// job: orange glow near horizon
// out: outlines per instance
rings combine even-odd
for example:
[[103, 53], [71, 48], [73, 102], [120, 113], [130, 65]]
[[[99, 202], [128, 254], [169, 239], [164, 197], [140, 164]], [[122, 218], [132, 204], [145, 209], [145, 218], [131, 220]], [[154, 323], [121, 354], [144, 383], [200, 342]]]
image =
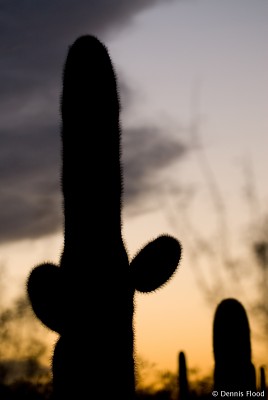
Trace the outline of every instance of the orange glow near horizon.
[[[178, 355], [180, 351], [185, 351], [188, 369], [198, 371], [199, 376], [211, 376], [213, 368], [212, 327], [215, 308], [208, 307], [198, 286], [190, 264], [188, 254], [184, 251], [178, 269], [170, 280], [165, 285], [154, 292], [146, 294], [136, 293], [135, 298], [134, 328], [135, 334], [135, 352], [137, 356], [155, 365], [156, 370], [177, 373], [178, 369]], [[36, 265], [45, 261], [50, 261], [58, 263], [62, 248], [62, 234], [57, 234], [34, 241], [26, 241], [5, 246], [2, 250], [3, 259], [9, 255], [4, 282], [7, 292], [12, 292], [10, 299], [15, 298], [17, 292], [20, 296], [24, 292], [26, 279], [31, 269]], [[142, 217], [126, 219], [124, 226], [124, 239], [131, 259], [139, 249], [149, 241], [163, 233], [173, 234], [167, 223], [161, 214], [152, 213]], [[44, 358], [44, 362], [50, 363], [54, 345], [57, 335], [43, 327], [37, 335], [40, 339], [43, 334], [44, 342], [48, 342], [48, 351]], [[252, 336], [252, 358], [258, 367], [266, 362], [262, 346]], [[179, 240], [183, 243], [183, 237], [178, 237]], [[254, 323], [250, 320], [251, 328]]]

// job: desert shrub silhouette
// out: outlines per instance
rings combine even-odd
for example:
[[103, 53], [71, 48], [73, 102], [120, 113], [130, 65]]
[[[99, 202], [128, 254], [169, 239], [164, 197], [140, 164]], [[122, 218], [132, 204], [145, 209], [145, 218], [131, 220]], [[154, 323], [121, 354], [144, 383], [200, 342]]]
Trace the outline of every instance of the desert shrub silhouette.
[[52, 365], [54, 399], [86, 399], [90, 393], [100, 400], [114, 398], [128, 400], [135, 398], [135, 374], [133, 320], [135, 290], [146, 292], [153, 291], [168, 281], [175, 271], [181, 256], [180, 242], [168, 235], [161, 235], [141, 249], [133, 260], [129, 261], [121, 230], [122, 190], [120, 108], [120, 103], [115, 72], [107, 48], [95, 36], [85, 35], [78, 38], [69, 48], [63, 72], [63, 84], [61, 104], [62, 171], [61, 169], [64, 219], [64, 244], [59, 266], [49, 263], [38, 266], [31, 271], [27, 283], [28, 295], [35, 314], [49, 328], [59, 333], [59, 339], [55, 346]]
[[251, 343], [249, 322], [245, 308], [237, 299], [232, 298], [228, 298], [221, 301], [218, 305], [215, 312], [213, 326], [213, 345], [215, 366], [214, 371], [214, 389], [220, 391], [242, 391], [249, 390], [256, 391], [256, 380], [255, 369], [251, 359]]

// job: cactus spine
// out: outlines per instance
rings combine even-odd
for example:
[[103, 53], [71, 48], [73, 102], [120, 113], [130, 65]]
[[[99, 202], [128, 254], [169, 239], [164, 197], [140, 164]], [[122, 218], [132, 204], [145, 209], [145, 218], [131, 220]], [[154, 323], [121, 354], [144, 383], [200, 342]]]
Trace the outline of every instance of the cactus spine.
[[[115, 73], [106, 47], [95, 37], [85, 35], [77, 39], [69, 49], [63, 73], [63, 86], [61, 104], [62, 128], [62, 184], [64, 219], [64, 246], [59, 266], [48, 263], [35, 267], [30, 274], [27, 284], [29, 299], [38, 318], [51, 329], [59, 333], [59, 339], [54, 349], [53, 362], [53, 387], [55, 399], [88, 399], [92, 393], [100, 400], [115, 398], [119, 400], [132, 400], [135, 396], [135, 370], [133, 340], [133, 322], [134, 304], [133, 299], [135, 290], [147, 292], [153, 291], [166, 282], [173, 274], [180, 260], [181, 248], [178, 241], [168, 235], [162, 235], [150, 242], [130, 262], [121, 235], [121, 207], [122, 185], [120, 137], [120, 104]], [[112, 362], [112, 367], [105, 373], [106, 366]]]

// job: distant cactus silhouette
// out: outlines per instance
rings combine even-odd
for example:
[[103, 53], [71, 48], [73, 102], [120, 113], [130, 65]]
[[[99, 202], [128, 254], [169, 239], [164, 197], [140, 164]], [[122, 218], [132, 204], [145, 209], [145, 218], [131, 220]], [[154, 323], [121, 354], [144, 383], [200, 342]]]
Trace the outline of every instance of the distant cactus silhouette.
[[62, 125], [62, 189], [64, 201], [64, 247], [59, 266], [48, 263], [36, 267], [31, 271], [27, 283], [28, 294], [34, 311], [41, 321], [60, 336], [55, 348], [53, 358], [53, 386], [55, 399], [87, 399], [91, 395], [100, 400], [115, 398], [119, 400], [132, 400], [135, 395], [135, 373], [133, 333], [134, 293], [136, 289], [142, 292], [153, 291], [169, 280], [175, 271], [180, 260], [181, 246], [176, 239], [168, 235], [162, 235], [147, 244], [130, 263], [123, 241], [121, 232], [122, 186], [120, 135], [120, 104], [115, 74], [107, 49], [96, 37], [84, 35], [78, 38], [69, 49], [64, 69], [61, 105]]
[[260, 369], [260, 376], [259, 391], [264, 391], [265, 396], [264, 396], [266, 400], [267, 398], [267, 394], [266, 377], [265, 370], [264, 366], [261, 366]]
[[179, 354], [178, 361], [179, 366], [178, 383], [178, 400], [188, 400], [189, 398], [189, 389], [188, 378], [186, 360], [185, 354], [182, 350]]
[[217, 307], [214, 318], [213, 331], [213, 342], [215, 366], [214, 371], [214, 386], [215, 390], [233, 391], [256, 390], [256, 383], [255, 368], [251, 361], [251, 346], [250, 329], [246, 311], [241, 303], [237, 300], [233, 298], [229, 298], [221, 301]]

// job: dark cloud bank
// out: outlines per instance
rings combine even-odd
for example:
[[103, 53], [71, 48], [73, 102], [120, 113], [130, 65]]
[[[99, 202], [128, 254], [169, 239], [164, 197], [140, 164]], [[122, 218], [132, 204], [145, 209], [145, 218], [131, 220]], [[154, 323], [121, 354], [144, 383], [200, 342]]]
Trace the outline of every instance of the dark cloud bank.
[[[59, 102], [62, 68], [67, 52], [68, 46], [80, 35], [87, 33], [94, 34], [104, 41], [128, 25], [138, 12], [162, 2], [159, 0], [113, 1], [109, 0], [87, 1], [29, 1], [0, 1], [0, 47], [1, 51], [0, 66], [0, 103], [1, 109], [0, 132], [0, 175], [1, 181], [0, 194], [0, 243], [27, 238], [34, 238], [62, 229], [62, 201], [60, 189], [60, 125]], [[154, 183], [158, 171], [178, 158], [185, 150], [184, 146], [172, 139], [158, 128], [140, 126], [123, 131], [124, 139], [123, 157], [124, 163], [124, 205], [132, 207], [137, 204], [144, 194], [148, 195], [156, 190]], [[121, 82], [122, 98], [127, 100], [129, 88], [127, 82]]]

